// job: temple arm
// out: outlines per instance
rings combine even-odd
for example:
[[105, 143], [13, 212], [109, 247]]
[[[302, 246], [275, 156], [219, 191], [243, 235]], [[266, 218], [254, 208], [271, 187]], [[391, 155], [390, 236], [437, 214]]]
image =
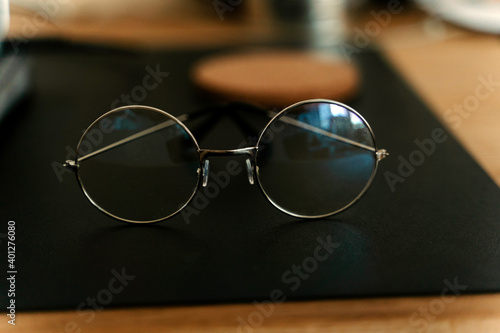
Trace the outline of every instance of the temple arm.
[[[370, 151], [375, 152], [379, 160], [385, 158], [388, 154], [384, 149], [376, 150], [375, 148], [332, 133], [317, 127], [313, 126], [292, 118], [283, 116], [279, 119], [288, 124], [325, 136], [350, 145]], [[83, 161], [87, 159], [135, 140], [154, 133], [176, 124], [175, 120], [169, 120], [113, 143], [79, 158], [78, 161]], [[198, 116], [199, 112], [195, 114], [186, 114], [176, 117], [179, 121], [187, 121]], [[76, 161], [68, 160], [65, 164], [66, 167], [72, 168], [76, 166]], [[279, 113], [272, 111], [268, 111], [267, 114], [271, 119]]]
[[[295, 119], [285, 116], [280, 117], [280, 121], [309, 131], [318, 134], [334, 139], [338, 141], [367, 150], [375, 152], [375, 148], [369, 146], [349, 139], [335, 134], [314, 126], [305, 123]], [[275, 116], [278, 113], [271, 111], [267, 112], [271, 118]]]

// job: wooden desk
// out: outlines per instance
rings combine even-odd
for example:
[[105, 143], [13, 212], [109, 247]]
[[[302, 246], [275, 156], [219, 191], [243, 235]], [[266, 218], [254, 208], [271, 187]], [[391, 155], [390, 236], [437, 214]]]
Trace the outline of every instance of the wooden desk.
[[[0, 331], [4, 332], [121, 332], [337, 332], [500, 332], [500, 294], [464, 296], [442, 300], [440, 296], [294, 302], [275, 305], [269, 317], [256, 315], [257, 308], [252, 304], [121, 309], [97, 312], [95, 318], [88, 323], [75, 310], [52, 312], [18, 313], [16, 327], [9, 326], [5, 317], [0, 322]], [[500, 182], [500, 87], [495, 87], [487, 98], [481, 99], [468, 116], [461, 116], [460, 123], [446, 118], [447, 110], [457, 105], [462, 105], [475, 96], [477, 87], [481, 84], [480, 77], [500, 83], [500, 41], [497, 37], [477, 34], [439, 23], [420, 13], [411, 12], [395, 15], [392, 19], [391, 24], [372, 39], [384, 50], [390, 60], [413, 86], [439, 118], [459, 139], [472, 155], [499, 185]], [[154, 27], [150, 40], [145, 40], [140, 31], [151, 31], [143, 25], [132, 35], [125, 35], [118, 24], [112, 24], [116, 27], [103, 36], [101, 29], [89, 27], [78, 29], [71, 25], [64, 33], [53, 28], [40, 29], [39, 36], [62, 35], [66, 38], [78, 40], [92, 38], [98, 35], [100, 41], [126, 43], [131, 40], [143, 47], [149, 47], [167, 39], [173, 44], [183, 42], [184, 38], [175, 37], [181, 30], [183, 35], [196, 35], [205, 28], [193, 27], [186, 30], [177, 28]], [[209, 43], [230, 42], [236, 38], [255, 36], [253, 28], [232, 26], [219, 39], [220, 29], [207, 23], [211, 28], [207, 31], [215, 37]], [[362, 29], [374, 18], [368, 15], [351, 23]], [[253, 315], [255, 327], [239, 326], [238, 318], [247, 319]], [[17, 34], [15, 21], [13, 34]]]

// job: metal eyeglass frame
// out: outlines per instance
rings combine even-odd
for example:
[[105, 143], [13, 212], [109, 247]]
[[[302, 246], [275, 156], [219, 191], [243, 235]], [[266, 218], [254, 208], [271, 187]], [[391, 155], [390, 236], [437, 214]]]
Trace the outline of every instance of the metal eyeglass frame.
[[[209, 163], [209, 156], [226, 156], [247, 155], [246, 163], [248, 180], [251, 185], [255, 184], [255, 178], [261, 191], [270, 203], [284, 213], [298, 218], [313, 219], [328, 217], [339, 213], [347, 209], [360, 199], [371, 185], [380, 161], [390, 154], [384, 149], [378, 149], [373, 131], [367, 121], [354, 109], [342, 103], [325, 99], [311, 99], [296, 103], [285, 108], [279, 112], [267, 111], [251, 106], [257, 110], [265, 112], [271, 119], [260, 133], [257, 143], [253, 146], [236, 149], [201, 149], [193, 134], [183, 122], [196, 118], [197, 114], [184, 114], [176, 117], [162, 110], [152, 107], [140, 105], [131, 105], [116, 108], [100, 116], [85, 130], [77, 146], [75, 159], [66, 161], [63, 167], [75, 172], [80, 188], [91, 203], [102, 212], [111, 217], [124, 222], [135, 223], [156, 223], [170, 218], [182, 211], [192, 200], [201, 187], [207, 187], [210, 168]], [[189, 199], [176, 211], [167, 216], [158, 219], [145, 221], [131, 220], [114, 215], [98, 205], [90, 196], [82, 182], [78, 171], [80, 162], [114, 148], [166, 128], [175, 124], [181, 126], [195, 143], [199, 156], [200, 165], [197, 171], [198, 175], [197, 185]], [[373, 152], [375, 156], [376, 163], [368, 182], [358, 196], [345, 206], [333, 212], [314, 216], [298, 214], [288, 211], [272, 200], [266, 192], [259, 180], [259, 169], [257, 162], [258, 148], [266, 131], [277, 118], [286, 123], [322, 135], [327, 136], [336, 140]], [[86, 135], [99, 121], [113, 113], [132, 108], [156, 111], [167, 116], [169, 120], [130, 136], [80, 157], [78, 156], [81, 144]], [[373, 140], [374, 147], [368, 146], [294, 119], [281, 115], [293, 108], [312, 103], [325, 103], [340, 106], [353, 113], [361, 119], [368, 129]]]

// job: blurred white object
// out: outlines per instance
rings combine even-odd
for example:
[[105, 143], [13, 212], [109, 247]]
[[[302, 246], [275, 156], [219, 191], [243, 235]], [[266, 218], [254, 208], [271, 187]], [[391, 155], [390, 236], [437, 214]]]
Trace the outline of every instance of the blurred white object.
[[0, 41], [2, 41], [5, 37], [8, 31], [10, 22], [9, 7], [9, 5], [8, 0], [0, 0]]
[[9, 29], [10, 21], [10, 17], [9, 4], [8, 0], [0, 0], [0, 121], [16, 103], [20, 101], [25, 94], [29, 86], [29, 67], [24, 57], [13, 52], [6, 52], [3, 48], [4, 39], [6, 36]]
[[343, 41], [345, 33], [345, 12], [347, 1], [345, 0], [312, 0], [314, 1], [309, 1], [311, 10], [310, 17], [310, 22], [311, 36], [313, 47], [319, 48], [333, 46], [340, 44]]
[[500, 1], [496, 0], [417, 0], [425, 9], [451, 22], [471, 29], [489, 33], [500, 34]]
[[264, 18], [265, 24], [271, 24], [276, 29], [281, 32], [282, 37], [289, 41], [298, 42], [306, 42], [311, 48], [319, 50], [328, 50], [340, 44], [343, 40], [345, 33], [345, 14], [348, 0], [251, 0], [249, 4], [257, 8], [258, 15], [253, 15], [260, 19]]

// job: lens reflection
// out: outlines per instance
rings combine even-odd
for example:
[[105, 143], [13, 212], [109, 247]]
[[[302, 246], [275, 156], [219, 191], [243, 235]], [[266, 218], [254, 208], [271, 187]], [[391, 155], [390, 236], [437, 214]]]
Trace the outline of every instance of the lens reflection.
[[330, 102], [308, 102], [290, 108], [277, 117], [261, 136], [257, 158], [259, 184], [267, 196], [277, 207], [285, 211], [299, 216], [308, 217], [322, 216], [334, 213], [350, 205], [369, 185], [376, 166], [376, 159], [373, 136], [366, 122], [354, 112], [342, 105]]
[[192, 197], [197, 187], [199, 161], [197, 144], [188, 132], [168, 114], [155, 109], [144, 107], [113, 110], [93, 124], [82, 138], [78, 147], [79, 168], [78, 174], [81, 185], [89, 199], [99, 208], [109, 214], [122, 219], [139, 222], [150, 222], [165, 218], [179, 211]]

